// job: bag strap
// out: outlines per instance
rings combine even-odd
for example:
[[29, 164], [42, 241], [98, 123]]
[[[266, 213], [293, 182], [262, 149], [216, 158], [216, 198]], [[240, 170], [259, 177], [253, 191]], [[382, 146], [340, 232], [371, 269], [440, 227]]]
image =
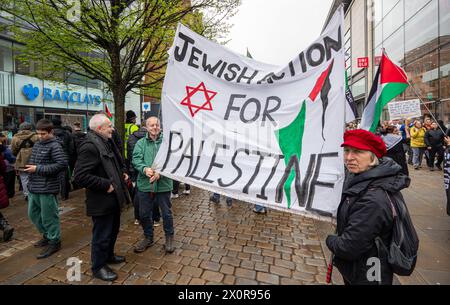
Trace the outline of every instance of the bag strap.
[[395, 207], [389, 194], [386, 190], [384, 190], [388, 199], [388, 201], [389, 201], [392, 212], [394, 218], [396, 218], [398, 215], [396, 211]]

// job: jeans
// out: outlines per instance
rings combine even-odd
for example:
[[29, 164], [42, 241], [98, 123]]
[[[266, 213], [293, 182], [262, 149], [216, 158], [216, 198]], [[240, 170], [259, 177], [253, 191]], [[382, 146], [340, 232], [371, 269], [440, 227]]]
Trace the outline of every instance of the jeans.
[[105, 266], [108, 260], [114, 256], [114, 249], [117, 238], [119, 232], [120, 224], [120, 209], [115, 212], [110, 214], [99, 216], [92, 216], [93, 223], [91, 253], [92, 271], [95, 272]]
[[20, 176], [19, 176], [21, 181], [23, 194], [26, 198], [28, 196], [29, 192], [28, 190], [29, 174], [25, 172], [20, 172]]
[[172, 192], [164, 192], [156, 193], [144, 192], [138, 191], [139, 201], [139, 208], [140, 222], [144, 231], [144, 234], [146, 238], [153, 240], [153, 212], [155, 204], [158, 204], [162, 214], [163, 224], [163, 228], [166, 236], [170, 236], [174, 235], [173, 217], [171, 209], [170, 194]]
[[[134, 212], [134, 216], [136, 220], [140, 220], [139, 209], [139, 197], [137, 192], [136, 190], [133, 200]], [[153, 213], [152, 217], [154, 222], [159, 222], [161, 217], [161, 216], [158, 203], [156, 202], [155, 201], [153, 209]]]
[[422, 147], [418, 148], [414, 147], [412, 148], [413, 152], [413, 163], [415, 167], [421, 166], [424, 153], [426, 148]]

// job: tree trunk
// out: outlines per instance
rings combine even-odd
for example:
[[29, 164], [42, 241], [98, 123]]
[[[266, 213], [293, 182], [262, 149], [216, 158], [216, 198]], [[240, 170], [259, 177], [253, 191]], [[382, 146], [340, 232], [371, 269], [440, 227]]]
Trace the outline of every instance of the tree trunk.
[[[121, 140], [123, 142], [125, 138], [124, 125], [125, 120], [124, 116], [125, 112], [125, 93], [123, 89], [120, 88], [123, 86], [118, 85], [112, 90], [114, 102], [114, 126], [116, 130], [117, 130]], [[124, 154], [123, 150], [124, 146], [123, 144], [121, 148], [122, 155]]]

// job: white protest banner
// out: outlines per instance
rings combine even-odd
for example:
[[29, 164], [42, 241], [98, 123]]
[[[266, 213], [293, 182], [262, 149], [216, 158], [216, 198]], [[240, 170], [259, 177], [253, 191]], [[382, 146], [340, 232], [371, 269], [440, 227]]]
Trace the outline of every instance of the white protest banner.
[[391, 120], [408, 118], [412, 118], [419, 117], [422, 115], [420, 105], [420, 100], [418, 99], [412, 99], [414, 100], [409, 100], [396, 102], [392, 102], [388, 103], [388, 107], [389, 115]]
[[178, 27], [173, 45], [169, 51], [170, 56], [163, 86], [161, 107], [164, 124], [163, 141], [152, 167], [167, 177], [234, 198], [268, 207], [328, 220], [335, 215], [340, 201], [344, 176], [343, 151], [340, 145], [343, 140], [345, 103], [343, 27], [343, 11], [341, 7], [321, 35], [313, 44], [285, 66], [279, 67], [265, 64], [235, 53], [195, 33], [182, 25]]

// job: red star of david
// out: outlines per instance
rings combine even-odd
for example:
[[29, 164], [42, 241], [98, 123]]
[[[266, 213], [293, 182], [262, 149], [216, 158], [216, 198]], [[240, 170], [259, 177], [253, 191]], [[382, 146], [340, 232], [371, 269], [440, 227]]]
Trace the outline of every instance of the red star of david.
[[[207, 90], [203, 82], [202, 82], [196, 87], [194, 87], [186, 86], [186, 90], [187, 96], [182, 100], [181, 105], [189, 106], [188, 107], [191, 115], [193, 118], [195, 114], [201, 110], [206, 110], [210, 111], [214, 109], [212, 109], [211, 101], [215, 96], [218, 93], [210, 90]], [[190, 99], [198, 92], [203, 92], [204, 97], [206, 101], [200, 106], [192, 103], [194, 102]]]

